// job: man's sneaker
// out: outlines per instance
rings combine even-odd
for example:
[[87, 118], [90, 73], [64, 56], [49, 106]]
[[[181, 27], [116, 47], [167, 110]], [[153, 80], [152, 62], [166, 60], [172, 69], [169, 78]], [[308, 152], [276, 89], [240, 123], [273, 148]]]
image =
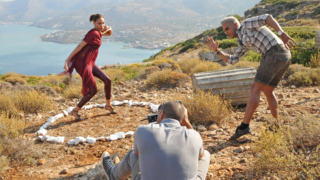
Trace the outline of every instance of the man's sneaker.
[[238, 126], [235, 133], [230, 139], [232, 140], [236, 139], [246, 134], [250, 134], [251, 132], [250, 127], [244, 128], [246, 129], [240, 130], [240, 129]]
[[113, 163], [112, 159], [109, 153], [107, 151], [103, 153], [101, 159], [101, 163], [102, 167], [104, 170], [106, 174], [109, 179], [109, 180], [111, 179], [110, 176], [112, 168], [115, 166]]

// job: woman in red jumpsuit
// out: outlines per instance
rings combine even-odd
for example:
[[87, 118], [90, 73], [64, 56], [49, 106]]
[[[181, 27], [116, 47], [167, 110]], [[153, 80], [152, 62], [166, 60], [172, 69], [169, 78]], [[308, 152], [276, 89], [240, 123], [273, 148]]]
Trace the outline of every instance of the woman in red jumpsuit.
[[114, 110], [111, 106], [111, 79], [97, 66], [95, 64], [96, 59], [98, 55], [99, 48], [102, 44], [101, 39], [102, 36], [110, 36], [112, 33], [112, 28], [105, 25], [104, 18], [101, 14], [95, 14], [90, 16], [90, 22], [93, 22], [94, 26], [95, 27], [88, 32], [83, 40], [75, 49], [70, 55], [65, 62], [65, 66], [64, 67], [65, 71], [63, 74], [69, 73], [71, 77], [74, 68], [82, 79], [82, 93], [83, 97], [77, 106], [72, 112], [72, 115], [78, 120], [83, 120], [78, 112], [97, 92], [97, 88], [94, 77], [98, 78], [104, 82], [104, 88], [106, 99], [106, 104], [105, 109], [110, 111], [112, 115], [117, 113]]

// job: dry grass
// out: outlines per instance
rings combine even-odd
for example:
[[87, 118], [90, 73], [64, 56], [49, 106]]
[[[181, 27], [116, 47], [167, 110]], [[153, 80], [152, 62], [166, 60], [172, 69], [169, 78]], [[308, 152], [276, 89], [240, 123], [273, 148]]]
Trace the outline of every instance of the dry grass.
[[66, 86], [68, 87], [64, 90], [63, 95], [65, 98], [73, 99], [74, 98], [78, 98], [78, 99], [82, 98], [82, 85], [76, 84], [72, 84], [68, 86]]
[[4, 111], [9, 113], [11, 115], [16, 115], [20, 112], [29, 113], [36, 113], [38, 112], [50, 110], [52, 108], [52, 104], [50, 99], [47, 95], [43, 93], [39, 93], [36, 91], [28, 91], [24, 92], [20, 91], [1, 91], [0, 94], [0, 111]]
[[308, 64], [309, 67], [314, 68], [320, 68], [320, 50], [318, 50], [318, 53], [313, 56], [311, 56], [310, 62]]
[[[5, 156], [0, 156], [0, 173], [1, 173], [8, 167], [9, 163], [9, 159]], [[0, 150], [1, 152], [1, 148]]]
[[319, 25], [319, 20], [317, 19], [296, 19], [286, 22], [287, 26], [315, 26]]
[[122, 70], [117, 68], [108, 68], [105, 70], [104, 71], [110, 78], [113, 82], [122, 81], [124, 80], [124, 75]]
[[160, 59], [162, 60], [158, 60], [152, 61], [152, 64], [150, 65], [154, 66], [158, 66], [162, 64], [163, 63], [168, 63], [172, 65], [172, 70], [180, 69], [179, 63], [178, 65], [175, 61], [174, 61], [171, 59]]
[[19, 84], [23, 85], [27, 84], [28, 76], [12, 72], [8, 72], [10, 73], [3, 74], [0, 78], [1, 80], [5, 80], [4, 81], [15, 85], [15, 84], [19, 83]]
[[186, 74], [173, 71], [170, 69], [166, 69], [161, 71], [155, 72], [149, 75], [146, 81], [146, 85], [150, 88], [161, 88], [165, 87], [167, 88], [172, 87], [176, 87], [181, 86], [185, 84], [190, 81], [191, 81], [191, 78], [187, 75]]
[[13, 85], [18, 84], [23, 85], [27, 84], [27, 80], [25, 78], [13, 77], [9, 77], [5, 79], [5, 83], [6, 82], [13, 84]]
[[188, 96], [181, 94], [177, 94], [174, 96], [174, 100], [178, 99], [182, 101], [184, 106], [188, 109], [188, 113], [189, 119], [192, 124], [201, 125], [210, 125], [213, 123], [221, 124], [225, 123], [226, 118], [230, 115], [233, 109], [231, 105], [231, 101], [226, 101], [222, 99], [220, 95], [214, 95], [209, 92], [202, 91], [198, 90], [196, 93], [191, 95], [192, 96]]
[[[256, 141], [254, 151], [259, 154], [259, 158], [253, 158], [253, 170], [257, 173], [264, 175], [268, 173], [277, 173], [279, 178], [294, 179], [299, 176], [305, 176], [305, 179], [313, 179], [320, 178], [320, 165], [319, 167], [320, 159], [320, 119], [308, 115], [306, 116], [301, 116], [297, 117], [293, 120], [290, 120], [290, 125], [282, 124], [278, 124], [279, 128], [275, 131], [262, 131], [258, 140]], [[268, 120], [272, 122], [277, 120], [271, 119]]]
[[306, 86], [316, 85], [320, 85], [320, 68], [315, 68], [305, 67], [301, 65], [293, 64], [295, 65], [291, 65], [284, 75], [284, 77], [287, 81], [287, 85]]
[[64, 79], [68, 77], [65, 76], [51, 75], [52, 76], [47, 76], [41, 77], [41, 78], [38, 83], [38, 85], [54, 86], [59, 86], [57, 85], [63, 84]]
[[146, 79], [148, 75], [149, 75], [153, 73], [162, 70], [157, 66], [151, 66], [139, 72], [137, 77], [139, 78], [137, 79]]
[[209, 61], [203, 61], [198, 58], [195, 58], [191, 59], [186, 59], [182, 60], [179, 62], [178, 63], [181, 68], [182, 72], [189, 75], [190, 76], [195, 73], [210, 71], [218, 70], [222, 67], [217, 63], [216, 63]]
[[59, 94], [62, 94], [63, 90], [61, 87], [55, 86], [51, 88]]
[[23, 78], [27, 79], [28, 77], [28, 76], [16, 73], [12, 72], [11, 72], [4, 74], [0, 77], [5, 80], [7, 78], [12, 77]]
[[235, 68], [246, 67], [250, 66], [255, 68], [257, 71], [258, 66], [259, 68], [260, 62], [246, 61], [239, 61], [239, 62], [233, 65], [231, 65], [221, 68], [224, 69], [231, 69]]
[[9, 112], [6, 112], [2, 111], [0, 115], [0, 130], [1, 128], [0, 134], [0, 138], [10, 137], [11, 138], [16, 138], [23, 133], [23, 131], [26, 125], [25, 121], [23, 120], [18, 116], [10, 116]]
[[0, 145], [2, 148], [0, 153], [3, 157], [3, 155], [7, 157], [12, 161], [14, 161], [21, 164], [35, 164], [37, 159], [41, 158], [43, 155], [41, 151], [43, 150], [38, 148], [34, 146], [33, 142], [28, 141], [18, 138], [14, 139], [10, 138], [4, 138], [2, 139], [1, 140]]
[[22, 135], [24, 130], [26, 126], [26, 122], [17, 116], [13, 116], [8, 113], [10, 112], [1, 112], [0, 117], [0, 174], [4, 169], [9, 166], [10, 160], [16, 162], [14, 163], [33, 164], [36, 159], [42, 156], [42, 153], [40, 153], [40, 150], [34, 147], [33, 143], [20, 139], [21, 135]]

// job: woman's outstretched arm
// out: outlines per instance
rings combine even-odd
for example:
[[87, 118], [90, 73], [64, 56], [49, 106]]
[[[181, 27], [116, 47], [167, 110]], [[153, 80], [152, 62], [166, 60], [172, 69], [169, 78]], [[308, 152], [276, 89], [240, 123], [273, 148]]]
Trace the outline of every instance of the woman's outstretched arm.
[[64, 67], [65, 71], [68, 71], [68, 63], [72, 58], [72, 57], [78, 53], [86, 44], [87, 46], [87, 42], [83, 41], [79, 43], [79, 44], [73, 51], [69, 56], [65, 62], [65, 66]]

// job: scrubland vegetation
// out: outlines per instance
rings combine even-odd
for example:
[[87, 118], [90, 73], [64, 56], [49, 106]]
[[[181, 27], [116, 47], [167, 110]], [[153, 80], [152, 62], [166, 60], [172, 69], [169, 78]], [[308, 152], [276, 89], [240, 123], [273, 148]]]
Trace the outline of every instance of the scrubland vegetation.
[[[78, 74], [71, 78], [64, 76], [28, 76], [10, 72], [0, 76], [0, 174], [12, 161], [25, 165], [31, 165], [43, 156], [31, 143], [22, 139], [25, 130], [28, 124], [27, 115], [45, 112], [53, 109], [50, 95], [44, 92], [39, 92], [33, 89], [22, 87], [31, 86], [43, 86], [52, 88], [55, 92], [67, 99], [81, 98], [82, 81]], [[251, 159], [253, 173], [263, 176], [271, 174], [278, 174], [281, 179], [288, 178], [313, 179], [320, 178], [320, 119], [307, 114], [290, 119], [281, 115], [279, 121], [268, 117], [265, 129], [259, 132], [259, 138], [254, 144], [254, 151], [258, 156]], [[236, 39], [227, 39], [221, 27], [206, 31], [193, 38], [163, 50], [146, 60], [147, 64], [133, 64], [122, 67], [108, 67], [103, 70], [112, 80], [113, 85], [121, 84], [126, 81], [133, 80], [143, 81], [147, 90], [167, 88], [184, 87], [191, 82], [191, 75], [195, 73], [250, 66], [257, 69], [260, 63], [261, 55], [253, 51], [249, 51], [243, 59], [235, 65], [223, 66], [217, 63], [201, 60], [197, 58], [190, 58], [178, 60], [166, 59], [158, 59], [157, 56], [163, 54], [165, 50], [180, 53], [189, 52], [202, 47], [202, 52], [211, 51], [208, 47], [202, 43], [204, 35], [212, 36], [219, 41], [220, 47], [224, 49], [238, 46]], [[310, 25], [319, 23], [318, 19], [299, 19], [288, 21], [284, 18], [279, 20], [286, 22], [288, 26], [295, 25], [300, 25], [304, 27], [287, 27], [283, 29], [295, 40], [296, 46], [291, 50], [292, 56], [292, 64], [284, 76], [282, 85], [287, 86], [294, 85], [298, 87], [320, 86], [320, 51], [314, 48], [315, 32], [318, 28]], [[198, 91], [192, 94], [175, 94], [174, 99], [182, 100], [184, 105], [188, 109], [190, 122], [195, 125], [209, 125], [213, 123], [220, 125], [225, 123], [234, 109], [229, 101], [224, 101], [220, 95], [213, 95], [208, 92]], [[293, 8], [298, 6], [301, 1], [291, 0], [262, 0], [262, 4], [285, 4]], [[98, 89], [103, 92], [103, 84], [100, 80], [96, 79]], [[10, 86], [21, 87], [9, 90]]]
[[281, 117], [281, 123], [277, 120], [270, 118], [268, 119], [268, 123], [273, 124], [268, 126], [271, 128], [261, 131], [259, 138], [255, 143], [255, 147], [254, 151], [258, 154], [259, 158], [253, 158], [253, 171], [261, 175], [277, 174], [280, 179], [316, 179], [320, 177], [320, 119], [310, 115], [301, 115], [292, 119], [287, 119], [287, 117]]

